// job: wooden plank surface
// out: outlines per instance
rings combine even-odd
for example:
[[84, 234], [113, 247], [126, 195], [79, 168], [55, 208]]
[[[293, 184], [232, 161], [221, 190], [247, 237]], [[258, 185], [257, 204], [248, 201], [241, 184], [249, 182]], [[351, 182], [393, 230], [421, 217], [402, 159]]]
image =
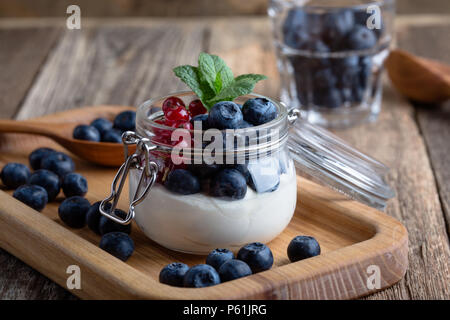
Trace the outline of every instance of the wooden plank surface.
[[[184, 21], [181, 25], [174, 21], [147, 22], [141, 27], [136, 25], [126, 28], [116, 26], [112, 23], [98, 27], [93, 26], [76, 33], [67, 31], [52, 51], [17, 115], [20, 119], [84, 105], [106, 103], [135, 105], [147, 98], [178, 89], [183, 87], [168, 70], [181, 63], [195, 63], [198, 52], [205, 50], [222, 55], [238, 73], [257, 72], [268, 74], [272, 79], [259, 85], [256, 91], [276, 97], [279, 87], [270, 35], [270, 29], [266, 19], [247, 18], [230, 21], [224, 19]], [[442, 156], [437, 153], [449, 139], [440, 141], [434, 136], [424, 134], [424, 125], [417, 126], [417, 121], [424, 123], [411, 105], [391, 89], [390, 85], [386, 83], [382, 114], [378, 123], [365, 125], [337, 133], [357, 147], [391, 166], [392, 170], [388, 181], [397, 189], [398, 197], [390, 202], [387, 213], [397, 218], [407, 226], [410, 238], [410, 268], [404, 280], [393, 287], [368, 297], [372, 299], [413, 299], [450, 298], [449, 285], [449, 245], [444, 216], [445, 206], [443, 187], [448, 180]], [[430, 147], [433, 143], [437, 144], [434, 159]], [[449, 31], [450, 26], [446, 24], [442, 27]], [[441, 162], [443, 170], [436, 170]]]

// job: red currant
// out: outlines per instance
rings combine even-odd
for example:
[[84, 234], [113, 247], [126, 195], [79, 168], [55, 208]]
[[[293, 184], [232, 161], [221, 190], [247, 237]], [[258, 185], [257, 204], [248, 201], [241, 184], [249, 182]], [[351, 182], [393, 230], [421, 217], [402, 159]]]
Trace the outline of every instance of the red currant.
[[180, 98], [173, 96], [168, 98], [163, 102], [162, 109], [165, 115], [166, 115], [168, 110], [172, 109], [176, 109], [177, 107], [181, 107], [185, 108], [185, 104], [184, 103]]
[[196, 100], [194, 100], [189, 104], [188, 109], [191, 116], [192, 117], [193, 117], [200, 114], [204, 114], [208, 111], [207, 110], [203, 105], [202, 102], [198, 99]]

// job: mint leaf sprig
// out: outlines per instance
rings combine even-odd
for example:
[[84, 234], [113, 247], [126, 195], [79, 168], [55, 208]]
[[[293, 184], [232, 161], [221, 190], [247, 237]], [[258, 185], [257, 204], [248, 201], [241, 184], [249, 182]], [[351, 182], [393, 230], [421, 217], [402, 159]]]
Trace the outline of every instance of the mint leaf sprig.
[[258, 74], [247, 74], [241, 75], [235, 78], [232, 71], [220, 57], [205, 53], [200, 53], [198, 61], [198, 67], [187, 65], [180, 66], [173, 69], [175, 75], [181, 79], [199, 98], [205, 107], [209, 111], [215, 103], [222, 101], [231, 101], [240, 96], [251, 93], [256, 83], [261, 80], [267, 79], [266, 76]]

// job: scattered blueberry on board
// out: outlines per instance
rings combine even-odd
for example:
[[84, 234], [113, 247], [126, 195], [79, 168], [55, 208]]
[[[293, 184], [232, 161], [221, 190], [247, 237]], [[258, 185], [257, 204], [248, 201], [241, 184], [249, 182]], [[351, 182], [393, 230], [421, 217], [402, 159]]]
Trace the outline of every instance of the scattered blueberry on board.
[[26, 165], [19, 163], [8, 163], [2, 168], [0, 175], [2, 181], [5, 186], [10, 189], [15, 189], [21, 185], [26, 184], [31, 174], [30, 169]]
[[51, 171], [55, 173], [62, 179], [63, 179], [65, 175], [74, 171], [75, 169], [75, 165], [72, 159], [67, 155], [61, 152], [53, 152], [43, 157], [41, 161], [41, 168]]
[[65, 175], [62, 181], [62, 187], [64, 194], [67, 197], [78, 196], [83, 196], [87, 193], [88, 189], [88, 184], [86, 178], [81, 175], [82, 174], [72, 172]]
[[133, 131], [135, 130], [136, 120], [136, 112], [132, 111], [126, 111], [119, 113], [115, 118], [113, 123], [113, 127], [121, 131], [121, 132], [128, 131]]
[[133, 241], [128, 234], [121, 232], [109, 232], [111, 233], [104, 234], [101, 239], [99, 247], [122, 261], [126, 261], [130, 258], [134, 251], [135, 246]]
[[252, 271], [248, 265], [248, 264], [243, 261], [235, 259], [231, 259], [220, 266], [219, 271], [219, 275], [222, 282], [230, 281], [233, 280], [247, 276], [252, 274]]
[[183, 283], [185, 275], [188, 271], [189, 270], [189, 266], [183, 263], [178, 262], [174, 262], [165, 266], [161, 271], [159, 275], [159, 279], [160, 283], [168, 284], [169, 285], [179, 287], [183, 287]]
[[100, 219], [102, 215], [99, 210], [100, 205], [102, 201], [98, 201], [91, 205], [86, 214], [86, 223], [89, 229], [100, 235], [100, 228], [99, 230]]
[[76, 126], [73, 132], [73, 137], [74, 139], [90, 141], [97, 142], [99, 142], [101, 137], [99, 132], [96, 128], [96, 127], [88, 125], [79, 125], [77, 126]]
[[316, 239], [312, 237], [308, 236], [298, 236], [292, 239], [287, 249], [287, 253], [290, 261], [293, 262], [299, 261], [305, 259], [319, 255], [321, 251], [320, 246]]
[[230, 260], [235, 258], [233, 252], [227, 249], [215, 249], [209, 253], [206, 259], [206, 264], [207, 264], [213, 267], [214, 267], [218, 272], [221, 266], [221, 265]]
[[43, 187], [36, 185], [22, 185], [13, 192], [13, 197], [34, 209], [40, 211], [45, 207], [48, 202], [48, 198], [47, 191]]
[[39, 169], [32, 174], [28, 180], [28, 184], [37, 185], [41, 186], [47, 191], [48, 197], [48, 201], [50, 202], [54, 200], [60, 192], [61, 186], [60, 180], [58, 176], [53, 172], [43, 169]]
[[50, 148], [43, 147], [41, 148], [36, 149], [29, 155], [29, 159], [30, 165], [33, 170], [37, 170], [41, 168], [41, 162], [43, 158], [52, 153], [56, 153], [56, 151]]
[[[99, 230], [101, 235], [104, 235], [111, 232], [122, 232], [128, 234], [132, 233], [131, 232], [131, 224], [125, 225], [120, 224], [102, 215], [100, 218], [99, 223]], [[115, 209], [114, 214], [115, 215], [122, 219], [126, 219], [127, 213], [122, 210], [118, 209]]]
[[253, 273], [257, 273], [262, 271], [269, 270], [272, 266], [274, 261], [272, 252], [269, 247], [264, 244], [258, 242], [254, 242], [246, 245], [239, 250], [237, 255], [237, 259], [241, 260], [247, 263], [251, 269]]
[[220, 279], [219, 275], [215, 269], [209, 265], [205, 264], [200, 264], [195, 266], [194, 266], [188, 270], [185, 276], [183, 281], [184, 287], [198, 288], [211, 286], [216, 285], [220, 283]]
[[78, 196], [74, 196], [64, 200], [61, 204], [58, 209], [58, 213], [61, 220], [67, 225], [72, 228], [81, 228], [85, 226], [86, 222], [86, 214], [90, 207], [90, 204], [88, 200], [82, 197]]

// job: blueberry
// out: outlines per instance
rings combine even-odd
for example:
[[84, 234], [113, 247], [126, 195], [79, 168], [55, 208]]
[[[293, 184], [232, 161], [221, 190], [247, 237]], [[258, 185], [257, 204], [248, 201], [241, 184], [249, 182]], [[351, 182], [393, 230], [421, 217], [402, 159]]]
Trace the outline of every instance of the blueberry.
[[61, 220], [67, 225], [72, 228], [81, 228], [85, 226], [86, 220], [86, 214], [90, 207], [90, 204], [88, 200], [82, 197], [78, 196], [74, 196], [64, 200], [61, 204], [58, 209], [58, 213]]
[[56, 151], [50, 148], [48, 148], [42, 147], [44, 148], [39, 148], [34, 150], [29, 156], [29, 159], [30, 165], [33, 170], [37, 170], [41, 168], [41, 162], [43, 158], [52, 153], [56, 153]]
[[207, 264], [213, 267], [218, 271], [222, 264], [229, 260], [234, 259], [234, 255], [233, 252], [227, 249], [214, 249], [214, 250], [210, 252], [206, 259], [206, 264]]
[[22, 185], [13, 192], [13, 197], [29, 206], [38, 211], [41, 211], [45, 207], [48, 202], [48, 196], [46, 191], [43, 187], [35, 185]]
[[[194, 116], [191, 120], [191, 122], [194, 126], [194, 130], [195, 128], [195, 122], [197, 122], [201, 123], [202, 127], [202, 130], [206, 130], [209, 129], [208, 120], [208, 114], [201, 114]], [[197, 126], [199, 125], [198, 123]]]
[[244, 177], [247, 183], [249, 183], [250, 179], [251, 179], [251, 175], [248, 169], [247, 165], [243, 164], [237, 164], [233, 166], [233, 168], [239, 171]]
[[42, 158], [41, 164], [41, 168], [51, 171], [55, 173], [62, 179], [66, 174], [75, 171], [75, 165], [72, 159], [67, 155], [61, 152], [56, 152], [48, 155]]
[[100, 235], [100, 228], [99, 230], [100, 219], [102, 215], [99, 210], [99, 207], [101, 203], [101, 201], [99, 201], [91, 205], [86, 214], [86, 223], [89, 228], [90, 229], [95, 232], [95, 233]]
[[166, 188], [171, 191], [177, 193], [185, 195], [194, 194], [200, 192], [201, 187], [199, 179], [191, 172], [187, 170], [183, 169], [175, 169], [168, 174], [167, 179], [165, 183]]
[[222, 265], [219, 270], [219, 275], [222, 282], [230, 281], [236, 279], [244, 277], [252, 274], [252, 272], [248, 264], [243, 261], [235, 259], [233, 259], [228, 261], [223, 264]]
[[287, 254], [291, 262], [295, 262], [301, 260], [319, 255], [321, 251], [320, 246], [316, 239], [312, 237], [308, 236], [297, 236], [289, 243], [287, 250]]
[[183, 281], [184, 287], [193, 287], [198, 288], [212, 286], [220, 283], [220, 278], [216, 270], [212, 267], [206, 264], [200, 264], [195, 266], [194, 266], [186, 273]]
[[80, 174], [76, 173], [69, 173], [64, 176], [62, 183], [62, 188], [64, 193], [66, 197], [79, 196], [83, 196], [87, 193], [88, 189], [87, 179]]
[[341, 9], [339, 10], [330, 12], [325, 15], [323, 21], [323, 38], [332, 48], [336, 48], [338, 44], [353, 27], [354, 25], [354, 15], [352, 11], [347, 9]]
[[[367, 12], [366, 9], [362, 9], [364, 10], [355, 10], [354, 13], [354, 17], [355, 23], [356, 23], [362, 26], [367, 27], [367, 24], [368, 20], [372, 14]], [[380, 38], [384, 30], [384, 24], [382, 19], [382, 15], [378, 18], [381, 18], [380, 28], [379, 29], [377, 28], [373, 29], [373, 30], [379, 39]]]
[[30, 169], [26, 165], [19, 163], [7, 163], [3, 168], [0, 174], [3, 183], [7, 188], [14, 189], [24, 184], [26, 184], [31, 174]]
[[247, 100], [244, 104], [242, 112], [244, 117], [244, 120], [254, 125], [260, 125], [266, 123], [275, 119], [278, 113], [277, 108], [271, 101], [265, 98], [255, 98]]
[[277, 158], [273, 157], [265, 157], [256, 161], [250, 162], [247, 166], [250, 176], [248, 180], [249, 186], [257, 192], [262, 193], [275, 191], [278, 187], [280, 182], [279, 172], [280, 172], [279, 162]]
[[128, 234], [120, 232], [112, 232], [102, 236], [99, 247], [104, 250], [119, 259], [123, 261], [127, 261], [132, 254], [133, 254], [134, 250], [134, 241], [130, 238]]
[[[102, 215], [100, 218], [99, 223], [99, 231], [101, 235], [103, 235], [112, 232], [122, 232], [128, 234], [132, 233], [131, 232], [131, 224], [125, 225], [123, 225], [112, 220], [107, 217]], [[127, 213], [122, 210], [118, 209], [115, 209], [114, 214], [116, 216], [122, 219], [126, 219]], [[111, 206], [107, 206], [108, 209]]]
[[183, 287], [183, 283], [184, 277], [187, 272], [189, 269], [188, 265], [187, 265], [183, 263], [175, 262], [167, 265], [162, 269], [159, 275], [159, 279], [160, 283], [168, 284], [169, 285], [179, 287]]
[[314, 88], [318, 87], [323, 88], [328, 88], [332, 87], [336, 85], [337, 81], [336, 77], [335, 77], [331, 68], [327, 68], [323, 69], [320, 69], [313, 73], [312, 75]]
[[223, 169], [216, 174], [210, 181], [210, 194], [215, 197], [228, 198], [226, 199], [237, 200], [242, 199], [246, 196], [247, 188], [246, 180], [242, 174], [238, 170], [234, 169]]
[[41, 169], [36, 171], [32, 174], [28, 180], [28, 184], [37, 185], [41, 186], [47, 191], [48, 197], [48, 201], [51, 202], [56, 198], [60, 191], [61, 186], [59, 177], [54, 173], [49, 170]]
[[346, 37], [344, 41], [344, 45], [343, 49], [350, 50], [363, 50], [373, 48], [377, 43], [377, 39], [373, 31], [367, 28], [362, 26], [356, 25], [349, 33]]
[[292, 48], [297, 49], [301, 49], [306, 48], [310, 40], [309, 36], [306, 32], [306, 30], [301, 29], [297, 29], [295, 30], [291, 30], [287, 31], [284, 35], [284, 41], [286, 45]]
[[273, 256], [271, 250], [264, 244], [257, 242], [251, 243], [246, 245], [240, 249], [237, 255], [237, 259], [241, 260], [247, 263], [251, 269], [253, 273], [255, 273], [263, 271], [268, 270], [272, 267], [273, 263]]
[[102, 134], [101, 141], [104, 142], [118, 143], [122, 143], [122, 134], [119, 130], [113, 129], [107, 131]]
[[100, 134], [98, 130], [94, 127], [89, 125], [79, 125], [74, 129], [73, 133], [73, 137], [74, 139], [91, 141], [98, 142], [100, 141]]
[[220, 165], [213, 163], [215, 164], [190, 164], [188, 167], [189, 171], [191, 171], [194, 175], [200, 179], [207, 179], [209, 178], [221, 169]]
[[327, 108], [337, 108], [341, 106], [342, 104], [342, 99], [341, 94], [339, 90], [335, 88], [328, 88], [330, 89], [322, 90], [315, 90], [313, 94], [313, 103], [317, 106]]
[[239, 125], [243, 119], [243, 116], [241, 110], [237, 104], [231, 101], [223, 101], [217, 103], [211, 108], [208, 119], [208, 124], [210, 128], [223, 129], [235, 129], [239, 127]]
[[239, 129], [243, 129], [253, 127], [253, 125], [248, 122], [244, 120], [242, 121], [241, 122], [238, 127]]
[[136, 120], [136, 113], [133, 111], [126, 111], [119, 113], [115, 118], [113, 127], [121, 131], [121, 132], [128, 131], [133, 131], [135, 130]]
[[94, 120], [93, 120], [90, 125], [96, 128], [102, 137], [104, 134], [104, 133], [112, 129], [113, 125], [113, 124], [110, 120], [103, 118], [98, 118]]
[[283, 30], [284, 34], [288, 33], [289, 31], [296, 30], [303, 28], [305, 28], [307, 23], [307, 18], [306, 13], [303, 9], [299, 8], [294, 8], [289, 10], [287, 16], [284, 21], [283, 26]]

